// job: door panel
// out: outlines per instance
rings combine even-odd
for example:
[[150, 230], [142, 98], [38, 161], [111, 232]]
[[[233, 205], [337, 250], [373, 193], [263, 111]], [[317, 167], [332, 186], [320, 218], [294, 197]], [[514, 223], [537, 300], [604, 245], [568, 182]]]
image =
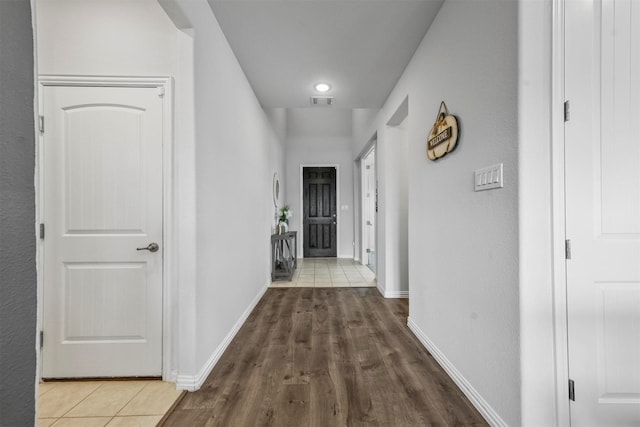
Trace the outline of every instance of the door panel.
[[[64, 340], [68, 342], [97, 341], [123, 341], [142, 340], [146, 334], [145, 316], [146, 308], [146, 280], [143, 263], [107, 264], [81, 263], [65, 263], [63, 292], [65, 299]], [[114, 316], [110, 309], [118, 305], [118, 316]]]
[[144, 111], [126, 106], [80, 106], [66, 109], [64, 117], [67, 134], [64, 141], [67, 160], [66, 166], [66, 229], [67, 233], [93, 233], [98, 232], [103, 234], [140, 233], [144, 232], [145, 214], [145, 160], [142, 156], [144, 139], [139, 138]]
[[[155, 88], [79, 87], [45, 86], [43, 100], [46, 127], [43, 141], [44, 163], [44, 215], [47, 234], [44, 243], [44, 315], [43, 378], [72, 377], [148, 376], [161, 375], [162, 357], [162, 101]], [[153, 242], [160, 244], [160, 250], [154, 253], [137, 250]]]
[[640, 426], [640, 107], [640, 3], [633, 0], [566, 0], [566, 96], [571, 102], [570, 119], [565, 126], [566, 176], [566, 231], [572, 247], [572, 257], [567, 262], [567, 279], [569, 367], [570, 378], [575, 381], [575, 402], [571, 402], [572, 426]]
[[303, 168], [303, 199], [304, 257], [335, 257], [337, 253], [336, 231], [337, 225], [336, 196], [336, 169], [332, 167], [323, 168], [315, 167]]

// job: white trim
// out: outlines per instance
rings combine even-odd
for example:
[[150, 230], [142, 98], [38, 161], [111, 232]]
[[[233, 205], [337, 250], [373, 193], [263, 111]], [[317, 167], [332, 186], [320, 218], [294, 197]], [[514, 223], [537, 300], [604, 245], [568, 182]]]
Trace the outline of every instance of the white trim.
[[40, 75], [38, 79], [40, 86], [72, 86], [95, 87], [164, 87], [165, 91], [165, 96], [171, 96], [171, 78], [159, 76], [140, 77], [126, 76], [92, 76], [70, 75]]
[[[163, 97], [163, 222], [163, 297], [162, 316], [163, 320], [162, 331], [162, 376], [164, 381], [175, 381], [175, 374], [172, 368], [172, 354], [174, 322], [170, 309], [175, 299], [173, 294], [176, 289], [176, 283], [173, 266], [175, 262], [173, 233], [174, 229], [173, 204], [173, 112], [173, 83], [171, 77], [139, 77], [105, 76], [57, 75], [39, 75], [38, 80], [38, 91], [39, 115], [43, 114], [42, 100], [45, 86], [112, 87], [153, 87], [160, 88], [159, 96]], [[41, 270], [43, 263], [38, 264], [38, 308], [40, 320], [37, 330], [42, 330], [42, 313], [43, 279]], [[38, 200], [42, 201], [42, 182], [43, 156], [39, 156], [38, 169], [40, 184], [37, 196]], [[39, 217], [44, 219], [44, 204], [40, 203]], [[39, 153], [41, 155], [43, 135], [39, 134]], [[41, 351], [38, 346], [37, 350], [39, 363], [43, 363], [40, 356]], [[43, 249], [40, 256], [44, 256]]]
[[565, 158], [564, 147], [565, 143], [564, 134], [565, 68], [565, 0], [552, 0], [552, 62], [551, 149], [552, 221], [552, 240], [553, 248], [552, 259], [553, 267], [554, 327], [555, 340], [554, 345], [556, 387], [556, 425], [570, 425], [570, 403], [567, 397], [567, 386], [569, 378], [568, 354], [568, 344], [566, 262], [564, 249], [566, 232], [565, 227]]
[[376, 129], [376, 131], [374, 131], [372, 135], [367, 141], [357, 157], [356, 156], [356, 160], [360, 160], [368, 156], [373, 149], [374, 149], [378, 138], [378, 134]]
[[[365, 242], [365, 235], [367, 232], [367, 226], [364, 220], [364, 207], [367, 202], [365, 195], [365, 180], [366, 168], [361, 167], [365, 161], [372, 153], [374, 156], [373, 160], [374, 176], [374, 189], [377, 190], [378, 174], [377, 138], [377, 131], [373, 137], [366, 145], [358, 159], [360, 166], [360, 209], [358, 221], [360, 232], [360, 258], [362, 261], [362, 265], [365, 265], [365, 259], [368, 263], [368, 254]], [[376, 249], [376, 271], [373, 273], [377, 276], [377, 271], [378, 259], [377, 261], [378, 252], [377, 248], [378, 244], [378, 223], [377, 212], [374, 212], [375, 218], [374, 229], [374, 245]]]
[[172, 78], [166, 78], [162, 87], [164, 101], [163, 106], [163, 241], [163, 332], [163, 354], [162, 375], [163, 381], [176, 382], [173, 355], [174, 319], [172, 305], [177, 302], [177, 286], [178, 282], [176, 265], [178, 261], [174, 232], [178, 229], [177, 224], [177, 219], [174, 215], [175, 202], [173, 189], [175, 180], [174, 171], [174, 101], [173, 94], [174, 88]]
[[352, 250], [353, 254], [353, 259], [359, 261], [361, 248], [362, 237], [358, 219], [361, 215], [362, 206], [360, 201], [362, 196], [361, 193], [361, 162], [358, 160], [354, 160], [352, 164], [352, 177], [353, 181], [352, 183], [353, 187], [352, 191], [353, 207], [352, 213], [353, 227]]
[[376, 287], [380, 293], [384, 298], [409, 298], [409, 291], [407, 290], [393, 290], [387, 291], [386, 286], [382, 285], [376, 278]]
[[269, 287], [270, 283], [269, 281], [258, 293], [221, 343], [215, 350], [204, 365], [196, 375], [178, 375], [176, 379], [176, 390], [198, 391], [204, 382], [211, 372], [238, 332], [263, 296]]
[[[360, 152], [354, 160], [354, 205], [357, 204], [357, 208], [354, 208], [354, 238], [356, 229], [359, 231], [354, 247], [354, 259], [364, 266], [367, 258], [366, 250], [364, 248], [364, 236], [365, 228], [363, 218], [364, 201], [363, 182], [363, 176], [364, 172], [362, 167], [363, 159], [369, 155], [372, 151], [376, 149], [377, 139], [377, 129], [367, 141]], [[376, 270], [374, 274], [378, 275]]]
[[407, 325], [416, 337], [425, 347], [461, 390], [474, 406], [491, 426], [508, 426], [507, 424], [471, 384], [456, 368], [436, 346], [426, 335], [412, 319], [408, 317]]
[[[300, 179], [300, 190], [299, 194], [300, 202], [300, 226], [301, 230], [299, 238], [299, 258], [304, 258], [304, 180], [303, 182], [304, 176], [303, 172], [305, 167], [334, 167], [336, 170], [336, 258], [342, 258], [338, 254], [340, 238], [341, 211], [340, 206], [340, 175], [339, 164], [333, 163], [321, 163], [315, 164], [303, 163], [299, 165]], [[350, 254], [347, 258], [353, 258]]]
[[409, 298], [409, 291], [407, 290], [405, 291], [385, 291], [383, 295], [385, 299], [386, 298]]
[[41, 347], [40, 335], [43, 320], [42, 303], [43, 292], [42, 285], [42, 274], [41, 270], [43, 257], [43, 242], [39, 237], [39, 225], [42, 221], [41, 208], [43, 206], [41, 197], [42, 181], [40, 170], [40, 164], [42, 157], [41, 136], [39, 130], [39, 117], [41, 109], [40, 104], [40, 86], [37, 78], [38, 74], [38, 48], [36, 0], [30, 0], [32, 26], [33, 54], [33, 84], [34, 102], [33, 107], [35, 144], [34, 177], [35, 195], [35, 212], [34, 237], [36, 241], [36, 284], [37, 288], [36, 301], [36, 349], [36, 359], [35, 382], [36, 386], [34, 391], [35, 409], [35, 418], [37, 419], [39, 415], [38, 405], [40, 388], [42, 356], [40, 351]]
[[362, 160], [369, 156], [376, 148], [377, 138], [377, 131], [367, 143], [360, 154], [357, 159]]

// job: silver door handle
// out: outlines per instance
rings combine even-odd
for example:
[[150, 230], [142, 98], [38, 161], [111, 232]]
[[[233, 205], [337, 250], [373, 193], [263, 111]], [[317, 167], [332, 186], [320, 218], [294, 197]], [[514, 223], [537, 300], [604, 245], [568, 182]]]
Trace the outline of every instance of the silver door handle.
[[143, 250], [147, 250], [151, 252], [157, 252], [159, 249], [159, 245], [156, 243], [151, 243], [146, 247], [138, 248], [135, 250], [139, 251]]

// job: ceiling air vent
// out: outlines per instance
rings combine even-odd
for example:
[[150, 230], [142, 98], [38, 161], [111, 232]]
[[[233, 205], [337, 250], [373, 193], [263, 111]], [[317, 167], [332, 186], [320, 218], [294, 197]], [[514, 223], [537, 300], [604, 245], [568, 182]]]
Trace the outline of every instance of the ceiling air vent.
[[332, 105], [335, 99], [331, 96], [310, 96], [310, 101], [312, 105]]

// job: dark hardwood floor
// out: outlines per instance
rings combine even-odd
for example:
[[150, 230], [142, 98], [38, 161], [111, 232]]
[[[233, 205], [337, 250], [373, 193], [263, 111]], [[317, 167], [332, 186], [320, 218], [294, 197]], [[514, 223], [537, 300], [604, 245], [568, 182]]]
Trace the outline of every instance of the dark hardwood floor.
[[165, 421], [164, 426], [329, 426], [478, 426], [487, 424], [458, 388], [407, 328], [407, 300], [382, 298], [376, 288], [270, 288], [250, 316], [199, 391], [187, 394]]

